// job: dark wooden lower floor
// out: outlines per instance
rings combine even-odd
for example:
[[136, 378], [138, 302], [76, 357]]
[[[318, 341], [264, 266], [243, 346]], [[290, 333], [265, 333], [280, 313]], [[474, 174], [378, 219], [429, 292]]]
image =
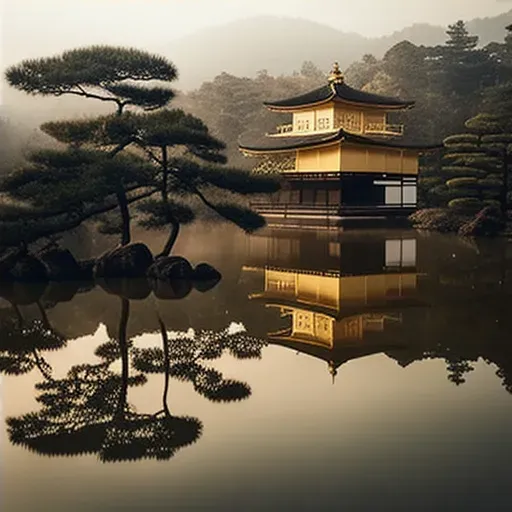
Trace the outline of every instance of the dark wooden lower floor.
[[368, 173], [295, 173], [285, 175], [283, 186], [278, 193], [267, 196], [263, 196], [252, 202], [252, 207], [262, 214], [287, 217], [300, 216], [364, 217], [373, 216], [407, 216], [416, 209], [417, 201], [416, 194], [417, 176]]

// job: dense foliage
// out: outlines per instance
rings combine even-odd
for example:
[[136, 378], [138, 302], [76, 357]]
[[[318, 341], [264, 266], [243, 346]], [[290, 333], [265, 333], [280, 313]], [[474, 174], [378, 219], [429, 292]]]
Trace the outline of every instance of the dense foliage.
[[[101, 46], [65, 51], [61, 56], [25, 61], [6, 70], [6, 78], [10, 85], [30, 94], [61, 96], [72, 95], [114, 104], [117, 110], [114, 114], [92, 118], [47, 122], [40, 129], [65, 147], [30, 153], [28, 164], [3, 180], [1, 190], [9, 202], [0, 219], [0, 231], [4, 245], [28, 242], [78, 226], [87, 219], [101, 215], [100, 230], [106, 233], [120, 233], [122, 246], [131, 242], [131, 222], [134, 215], [144, 227], [154, 228], [172, 227], [161, 255], [168, 255], [177, 237], [180, 225], [191, 221], [205, 209], [214, 212], [212, 219], [224, 218], [250, 232], [264, 225], [264, 219], [238, 202], [235, 196], [278, 190], [279, 182], [270, 178], [253, 177], [250, 173], [225, 167], [224, 143], [211, 135], [207, 126], [198, 118], [177, 109], [169, 109], [168, 105], [174, 94], [168, 84], [178, 76], [175, 66], [165, 59], [139, 50]], [[215, 199], [215, 190], [230, 192], [221, 199]], [[136, 202], [138, 214], [131, 207]]]
[[[369, 54], [345, 69], [345, 79], [352, 87], [390, 96], [397, 96], [416, 101], [415, 108], [403, 113], [395, 114], [397, 123], [404, 123], [407, 127], [405, 135], [406, 140], [428, 143], [441, 141], [446, 137], [461, 130], [466, 120], [478, 114], [482, 105], [485, 91], [490, 87], [507, 82], [511, 74], [512, 39], [509, 32], [503, 42], [492, 43], [482, 48], [478, 46], [478, 36], [469, 34], [462, 20], [448, 27], [446, 44], [433, 47], [419, 46], [405, 40], [391, 47], [381, 60]], [[285, 116], [269, 112], [263, 106], [264, 101], [286, 98], [305, 92], [325, 84], [327, 70], [321, 70], [311, 62], [305, 62], [300, 70], [289, 76], [271, 76], [264, 69], [254, 78], [242, 78], [223, 73], [211, 81], [204, 83], [200, 88], [176, 99], [184, 109], [205, 120], [216, 136], [227, 142], [228, 156], [241, 165], [251, 165], [250, 161], [244, 160], [237, 150], [238, 137], [249, 130], [259, 134], [274, 131], [276, 125], [287, 121]]]
[[[249, 209], [236, 196], [275, 191], [279, 185], [271, 179], [257, 178], [241, 170], [253, 166], [238, 150], [239, 136], [251, 130], [259, 134], [273, 131], [276, 125], [287, 121], [284, 116], [267, 111], [262, 105], [264, 101], [293, 96], [325, 84], [326, 74], [309, 60], [294, 75], [274, 77], [263, 69], [255, 78], [241, 78], [224, 73], [192, 92], [174, 98], [176, 109], [167, 107], [174, 94], [169, 84], [178, 74], [172, 63], [161, 57], [133, 49], [99, 46], [67, 51], [56, 57], [25, 61], [7, 70], [6, 79], [11, 85], [30, 94], [84, 97], [116, 106], [115, 115], [44, 123], [41, 130], [67, 148], [44, 152], [33, 152], [26, 167], [3, 183], [9, 201], [4, 201], [0, 231], [7, 244], [24, 232], [27, 241], [73, 227], [92, 217], [101, 220], [100, 231], [120, 234], [123, 245], [130, 241], [132, 217], [148, 229], [170, 227], [169, 239], [162, 252], [167, 254], [177, 237], [180, 225], [194, 220], [198, 215], [207, 218], [225, 218], [250, 231], [263, 225], [263, 219]], [[407, 124], [405, 140], [429, 144], [446, 138], [446, 154], [442, 160], [424, 158], [419, 188], [421, 205], [472, 211], [488, 205], [506, 209], [508, 188], [508, 138], [512, 108], [512, 27], [507, 27], [504, 41], [478, 46], [478, 36], [469, 33], [462, 20], [448, 26], [446, 43], [435, 47], [418, 46], [404, 40], [390, 48], [381, 60], [368, 54], [345, 70], [346, 81], [355, 88], [417, 101], [415, 108], [395, 115], [391, 122]], [[240, 169], [226, 168], [227, 159]], [[71, 165], [77, 155], [85, 161]], [[60, 166], [59, 158], [71, 161]]]

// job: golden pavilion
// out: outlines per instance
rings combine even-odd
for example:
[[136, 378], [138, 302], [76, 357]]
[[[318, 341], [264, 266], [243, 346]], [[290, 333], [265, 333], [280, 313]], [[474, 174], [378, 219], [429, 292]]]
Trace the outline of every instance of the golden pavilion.
[[414, 102], [379, 95], [354, 89], [346, 84], [339, 66], [335, 63], [326, 85], [302, 95], [265, 104], [270, 111], [291, 115], [292, 123], [278, 126], [276, 132], [255, 138], [241, 136], [239, 148], [245, 156], [258, 158], [259, 162], [255, 168], [256, 172], [279, 172], [285, 180], [281, 191], [254, 204], [254, 208], [264, 215], [297, 217], [314, 215], [329, 216], [388, 216], [410, 214], [417, 206], [418, 156], [423, 152], [439, 148], [440, 145], [407, 144], [403, 141], [404, 125], [389, 124], [391, 114], [414, 107]]
[[[259, 283], [249, 296], [250, 300], [262, 302], [266, 308], [274, 309], [285, 324], [266, 333], [270, 342], [325, 361], [333, 377], [341, 365], [351, 360], [385, 352], [403, 352], [408, 345], [404, 338], [413, 331], [410, 327], [411, 313], [422, 311], [424, 304], [418, 297], [418, 276], [415, 238], [406, 237], [354, 238], [348, 237], [320, 240], [313, 244], [315, 234], [300, 233], [289, 236], [283, 232], [276, 231], [268, 236], [262, 234], [250, 238], [249, 259], [243, 271], [257, 278]], [[313, 245], [326, 249], [311, 259], [308, 248]]]

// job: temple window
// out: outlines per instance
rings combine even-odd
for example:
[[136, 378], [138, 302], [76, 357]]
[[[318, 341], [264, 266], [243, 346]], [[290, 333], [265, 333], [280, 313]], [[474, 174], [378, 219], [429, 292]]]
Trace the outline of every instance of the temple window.
[[299, 119], [297, 122], [297, 130], [300, 131], [309, 131], [310, 129], [310, 123], [309, 119]]
[[403, 188], [403, 203], [407, 205], [414, 205], [414, 207], [417, 203], [417, 192], [416, 185], [414, 184], [405, 184]]
[[358, 132], [361, 131], [361, 117], [359, 113], [355, 112], [346, 112], [342, 111], [337, 113], [336, 118], [336, 126], [345, 129], [348, 131]]
[[416, 265], [416, 240], [412, 239], [406, 239], [404, 240], [386, 240], [385, 250], [386, 267], [408, 267]]
[[291, 192], [290, 199], [290, 203], [293, 204], [300, 204], [300, 190], [292, 190]]
[[385, 186], [385, 205], [400, 205], [402, 202], [402, 194], [400, 186]]
[[305, 204], [310, 204], [310, 205], [314, 204], [315, 196], [315, 190], [313, 189], [304, 188], [302, 192], [302, 202]]
[[317, 122], [317, 129], [320, 130], [325, 130], [330, 129], [330, 121], [329, 117], [322, 117], [324, 118], [319, 118]]
[[315, 204], [319, 205], [320, 206], [327, 204], [328, 195], [328, 191], [324, 189], [317, 189], [316, 192]]
[[331, 205], [335, 205], [339, 204], [341, 200], [340, 191], [341, 190], [329, 190], [328, 195], [328, 203]]

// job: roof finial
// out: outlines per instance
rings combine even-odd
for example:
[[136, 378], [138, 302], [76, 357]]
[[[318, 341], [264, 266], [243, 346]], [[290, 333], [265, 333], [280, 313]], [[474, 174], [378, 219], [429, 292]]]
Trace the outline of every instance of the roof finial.
[[332, 381], [333, 386], [335, 382], [335, 378], [338, 372], [335, 364], [332, 360], [328, 362], [329, 371], [330, 375], [331, 373]]
[[344, 75], [340, 69], [339, 64], [338, 62], [334, 62], [332, 70], [329, 76], [329, 82], [332, 83], [343, 83], [344, 79]]

